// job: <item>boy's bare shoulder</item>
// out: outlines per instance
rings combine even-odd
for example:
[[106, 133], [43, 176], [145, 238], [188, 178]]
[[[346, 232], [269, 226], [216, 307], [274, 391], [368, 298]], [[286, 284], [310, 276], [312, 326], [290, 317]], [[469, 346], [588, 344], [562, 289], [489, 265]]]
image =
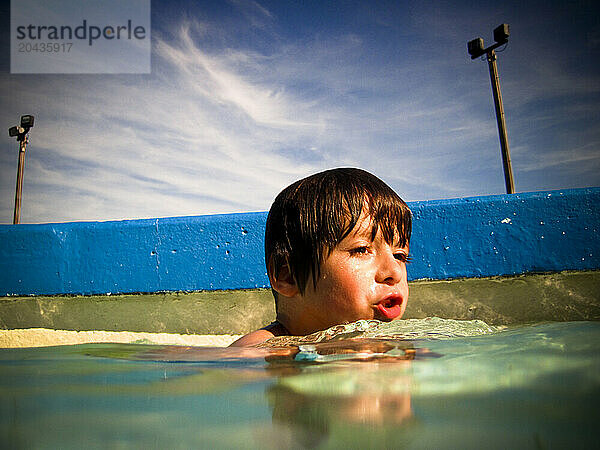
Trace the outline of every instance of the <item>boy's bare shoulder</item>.
[[230, 347], [239, 347], [255, 345], [263, 342], [275, 336], [290, 335], [289, 331], [280, 323], [277, 321], [274, 322], [261, 329], [255, 331], [243, 336], [231, 344]]
[[229, 347], [241, 347], [255, 345], [263, 342], [275, 336], [271, 331], [264, 329], [259, 329], [244, 336], [233, 342]]

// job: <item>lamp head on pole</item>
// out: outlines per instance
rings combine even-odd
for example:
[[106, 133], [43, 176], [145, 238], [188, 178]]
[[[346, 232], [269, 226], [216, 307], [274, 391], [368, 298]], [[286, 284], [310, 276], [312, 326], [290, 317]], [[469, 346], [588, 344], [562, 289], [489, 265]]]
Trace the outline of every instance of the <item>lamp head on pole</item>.
[[23, 141], [26, 135], [29, 131], [34, 125], [34, 115], [23, 115], [21, 117], [20, 126], [14, 126], [9, 129], [9, 137], [17, 137], [17, 141]]
[[484, 46], [484, 42], [482, 38], [477, 38], [468, 42], [467, 47], [469, 55], [474, 59], [484, 54], [485, 53]]
[[468, 53], [471, 57], [471, 59], [475, 59], [485, 54], [491, 54], [493, 50], [507, 43], [510, 33], [508, 24], [502, 24], [494, 29], [493, 34], [495, 43], [487, 48], [484, 48], [484, 43], [482, 38], [477, 38], [472, 40], [467, 43], [467, 47]]
[[500, 44], [503, 44], [508, 42], [508, 38], [510, 34], [509, 29], [509, 25], [507, 24], [502, 24], [493, 30], [494, 41]]

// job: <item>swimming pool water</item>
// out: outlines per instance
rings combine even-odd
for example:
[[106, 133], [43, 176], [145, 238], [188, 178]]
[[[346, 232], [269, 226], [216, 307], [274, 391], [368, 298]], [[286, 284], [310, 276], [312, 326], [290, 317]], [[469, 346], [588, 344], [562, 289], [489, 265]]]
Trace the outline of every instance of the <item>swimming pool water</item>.
[[0, 442], [2, 448], [428, 448], [588, 448], [597, 446], [600, 393], [600, 322], [565, 322], [523, 326], [475, 336], [413, 339], [409, 341], [388, 337], [352, 337], [331, 342], [278, 349], [239, 349], [107, 344], [0, 350]]

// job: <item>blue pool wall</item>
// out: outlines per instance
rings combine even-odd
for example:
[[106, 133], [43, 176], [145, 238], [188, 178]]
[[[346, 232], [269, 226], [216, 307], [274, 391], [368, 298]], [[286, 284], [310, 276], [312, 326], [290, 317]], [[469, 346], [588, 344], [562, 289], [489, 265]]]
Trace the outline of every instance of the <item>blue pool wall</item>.
[[[99, 222], [0, 225], [0, 296], [27, 295], [137, 293], [145, 292], [244, 289], [270, 287], [264, 266], [263, 240], [266, 212]], [[408, 203], [414, 216], [410, 253], [413, 259], [408, 269], [410, 279], [445, 279], [513, 275], [535, 272], [600, 269], [600, 187], [568, 190], [464, 198]]]

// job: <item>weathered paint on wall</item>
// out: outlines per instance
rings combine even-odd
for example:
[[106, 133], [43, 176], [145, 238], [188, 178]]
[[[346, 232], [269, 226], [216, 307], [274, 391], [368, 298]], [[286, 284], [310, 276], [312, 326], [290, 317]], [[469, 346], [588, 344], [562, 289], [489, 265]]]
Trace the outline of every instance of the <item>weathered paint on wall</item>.
[[[86, 222], [31, 225], [0, 225], [0, 295], [94, 294], [194, 290], [239, 289], [269, 287], [264, 265], [263, 239], [266, 213], [237, 214], [102, 222]], [[600, 268], [600, 187], [569, 190], [467, 198], [409, 203], [414, 215], [411, 251], [413, 262], [409, 267], [409, 279], [444, 279], [572, 270], [594, 270]]]
[[264, 268], [263, 242], [265, 213], [252, 213], [123, 221], [6, 226], [0, 227], [0, 294], [50, 294], [77, 293], [81, 294], [143, 292], [211, 289], [236, 289], [252, 287], [265, 287], [268, 283]]
[[463, 277], [475, 277], [569, 270], [592, 270], [600, 268], [600, 188], [570, 190], [478, 197], [414, 203], [410, 205], [415, 218], [411, 243], [411, 252], [415, 262], [409, 269], [413, 278], [445, 279]]

